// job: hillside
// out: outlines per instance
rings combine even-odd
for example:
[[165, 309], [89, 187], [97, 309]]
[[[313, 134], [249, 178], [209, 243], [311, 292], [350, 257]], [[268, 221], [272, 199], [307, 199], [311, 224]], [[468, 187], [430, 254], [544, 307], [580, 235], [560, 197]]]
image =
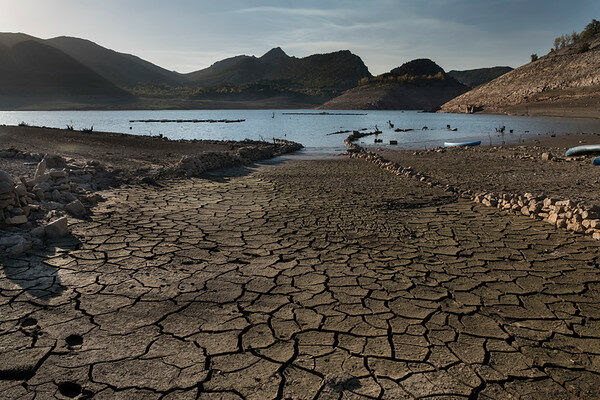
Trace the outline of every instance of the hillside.
[[341, 95], [325, 103], [319, 109], [338, 109], [342, 110], [363, 109], [384, 109], [391, 110], [414, 109], [435, 109], [449, 100], [467, 91], [468, 88], [445, 73], [443, 69], [431, 60], [425, 59], [416, 59], [377, 77], [363, 79], [357, 87], [348, 90]]
[[579, 40], [575, 43], [551, 52], [535, 61], [518, 68], [443, 105], [442, 112], [472, 112], [501, 113], [524, 115], [543, 115], [585, 117], [600, 117], [600, 34], [597, 33]]
[[284, 85], [289, 88], [321, 90], [338, 93], [355, 86], [360, 79], [372, 76], [360, 58], [349, 51], [341, 51], [325, 54], [317, 54], [302, 58], [290, 57], [278, 46], [260, 57], [248, 56], [239, 56], [220, 61], [205, 69], [185, 75], [189, 82], [201, 87], [213, 87], [223, 85], [238, 85], [256, 82], [264, 83], [268, 82]]
[[513, 70], [513, 68], [506, 66], [496, 66], [496, 67], [465, 70], [460, 71], [456, 70], [449, 71], [448, 74], [461, 83], [468, 87], [473, 88], [489, 82]]
[[13, 40], [24, 38], [12, 36], [0, 41], [0, 104], [1, 108], [27, 107], [28, 105], [44, 103], [49, 104], [103, 104], [129, 100], [132, 96], [64, 53], [48, 45], [32, 40]]

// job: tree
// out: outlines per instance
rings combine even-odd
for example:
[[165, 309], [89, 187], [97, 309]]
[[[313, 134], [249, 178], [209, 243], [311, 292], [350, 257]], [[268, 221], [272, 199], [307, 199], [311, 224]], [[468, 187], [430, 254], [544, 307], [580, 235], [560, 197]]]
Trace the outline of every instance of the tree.
[[531, 62], [534, 62], [538, 60], [539, 58], [537, 54], [536, 53], [532, 53], [530, 57], [531, 57]]

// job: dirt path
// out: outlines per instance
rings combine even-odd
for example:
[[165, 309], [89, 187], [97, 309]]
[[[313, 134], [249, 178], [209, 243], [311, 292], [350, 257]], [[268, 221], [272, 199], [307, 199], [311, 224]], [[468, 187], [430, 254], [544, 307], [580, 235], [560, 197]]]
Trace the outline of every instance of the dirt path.
[[597, 243], [525, 217], [510, 215], [462, 200], [358, 160], [293, 161], [230, 177], [223, 173], [204, 179], [170, 182], [164, 187], [122, 187], [96, 209], [90, 220], [73, 226], [74, 236], [33, 257], [5, 261], [0, 273], [0, 391], [7, 398], [90, 397], [112, 399], [411, 399], [422, 398], [469, 399], [527, 398], [532, 399], [592, 399], [600, 397], [599, 361], [600, 274]]

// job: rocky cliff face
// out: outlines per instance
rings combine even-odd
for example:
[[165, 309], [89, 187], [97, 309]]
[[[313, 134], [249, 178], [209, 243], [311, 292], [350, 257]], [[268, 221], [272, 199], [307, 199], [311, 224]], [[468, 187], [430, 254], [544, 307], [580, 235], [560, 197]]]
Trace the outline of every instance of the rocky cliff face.
[[419, 59], [412, 61], [379, 76], [363, 80], [359, 86], [346, 91], [341, 95], [327, 102], [319, 108], [324, 109], [338, 109], [343, 110], [366, 109], [409, 110], [423, 109], [427, 110], [435, 109], [449, 100], [466, 92], [468, 88], [445, 73], [443, 69], [431, 60], [425, 59]]
[[448, 102], [441, 107], [443, 112], [483, 112], [528, 115], [600, 116], [600, 47], [600, 35], [558, 51], [554, 51], [534, 62], [527, 64]]

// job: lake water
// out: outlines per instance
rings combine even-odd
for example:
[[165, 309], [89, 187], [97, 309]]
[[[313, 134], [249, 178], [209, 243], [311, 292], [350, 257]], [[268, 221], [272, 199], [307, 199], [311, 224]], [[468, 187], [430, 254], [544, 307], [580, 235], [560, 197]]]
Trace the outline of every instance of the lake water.
[[[0, 124], [15, 125], [23, 121], [31, 125], [61, 128], [71, 125], [76, 129], [94, 127], [94, 131], [102, 131], [149, 135], [163, 135], [172, 139], [198, 139], [233, 140], [282, 138], [302, 143], [309, 152], [344, 152], [343, 141], [349, 134], [327, 135], [342, 130], [358, 130], [366, 128], [371, 132], [376, 126], [384, 132], [378, 136], [385, 146], [390, 140], [398, 140], [398, 147], [413, 148], [428, 148], [440, 146], [445, 141], [482, 140], [483, 144], [500, 144], [504, 141], [513, 142], [542, 135], [582, 132], [600, 132], [600, 119], [578, 119], [543, 117], [527, 117], [496, 115], [436, 114], [413, 111], [346, 111], [365, 115], [285, 115], [291, 112], [319, 113], [313, 110], [166, 110], [162, 111], [0, 111]], [[232, 120], [245, 119], [243, 123], [132, 123], [128, 121], [142, 119], [228, 119]], [[413, 128], [413, 132], [397, 133], [390, 128], [387, 121], [391, 121], [398, 128]], [[358, 141], [365, 145], [373, 145], [375, 136], [370, 136]], [[503, 125], [507, 128], [503, 137], [495, 131]], [[446, 125], [458, 128], [457, 132], [447, 131]], [[430, 129], [421, 130], [425, 125]]]

